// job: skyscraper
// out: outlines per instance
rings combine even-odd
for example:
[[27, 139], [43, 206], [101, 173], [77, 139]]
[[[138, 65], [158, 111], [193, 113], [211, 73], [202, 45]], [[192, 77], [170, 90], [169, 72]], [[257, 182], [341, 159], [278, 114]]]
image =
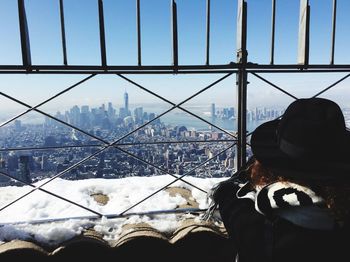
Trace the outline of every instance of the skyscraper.
[[135, 122], [138, 123], [142, 123], [143, 117], [143, 108], [141, 107], [136, 108], [134, 110], [134, 114]]
[[90, 113], [90, 109], [88, 105], [85, 105], [81, 106], [81, 113], [84, 114], [89, 114]]
[[211, 116], [213, 120], [216, 116], [215, 107], [215, 103], [212, 103], [211, 106]]
[[14, 122], [15, 130], [17, 131], [21, 131], [22, 127], [21, 122], [20, 120], [15, 120]]
[[128, 115], [129, 109], [129, 101], [128, 94], [125, 90], [124, 97], [124, 107], [127, 115]]
[[31, 183], [30, 171], [29, 166], [30, 157], [27, 155], [21, 155], [19, 158], [19, 173], [18, 175], [21, 180], [28, 183]]
[[12, 151], [11, 151], [8, 156], [7, 162], [7, 166], [9, 171], [13, 171], [17, 169], [18, 168], [18, 164], [19, 160], [17, 155]]
[[76, 105], [74, 105], [70, 110], [70, 122], [68, 123], [78, 126], [80, 123], [80, 108]]
[[113, 106], [111, 102], [108, 103], [108, 108], [107, 113], [108, 111], [108, 117], [113, 118], [115, 115], [115, 108], [114, 110]]

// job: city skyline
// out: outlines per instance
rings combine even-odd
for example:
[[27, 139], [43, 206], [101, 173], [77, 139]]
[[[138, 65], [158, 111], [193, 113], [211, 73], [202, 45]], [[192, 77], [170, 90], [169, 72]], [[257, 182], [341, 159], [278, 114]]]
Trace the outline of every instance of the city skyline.
[[[65, 170], [85, 156], [91, 154], [101, 141], [114, 141], [117, 137], [124, 136], [130, 132], [121, 142], [128, 143], [138, 143], [145, 144], [124, 149], [138, 157], [136, 159], [129, 155], [112, 148], [101, 153], [85, 163], [70, 171], [62, 177], [70, 180], [94, 178], [119, 178], [131, 176], [150, 176], [157, 175], [165, 169], [172, 173], [183, 174], [202, 162], [214, 156], [223, 146], [217, 140], [228, 138], [226, 134], [216, 131], [202, 131], [188, 130], [184, 124], [173, 126], [163, 124], [159, 118], [136, 132], [132, 131], [155, 118], [157, 114], [144, 112], [142, 107], [134, 108], [129, 107], [129, 97], [125, 91], [123, 106], [117, 111], [110, 102], [107, 107], [103, 104], [98, 108], [91, 108], [86, 105], [79, 107], [75, 105], [63, 114], [57, 112], [55, 118], [87, 131], [82, 133], [64, 125], [47, 117], [44, 124], [30, 125], [22, 125], [21, 121], [17, 119], [13, 124], [2, 128], [0, 134], [1, 145], [10, 150], [2, 150], [0, 157], [0, 169], [24, 182], [29, 183], [51, 177]], [[218, 177], [229, 175], [234, 167], [234, 151], [213, 159], [210, 169], [204, 167], [190, 173], [190, 175], [199, 177], [214, 176]], [[0, 177], [0, 186], [17, 185], [22, 185], [4, 177]], [[29, 147], [39, 148], [18, 151], [14, 148]], [[151, 139], [161, 143], [154, 145], [146, 143]], [[182, 146], [177, 146], [179, 139], [183, 142]], [[212, 139], [214, 143], [208, 143]], [[163, 145], [164, 140], [168, 141]]]
[[[220, 177], [230, 175], [235, 168], [235, 151], [231, 150], [221, 156], [213, 158], [218, 151], [227, 146], [227, 142], [220, 143], [221, 139], [226, 140], [232, 137], [220, 129], [223, 123], [234, 124], [236, 117], [235, 107], [223, 108], [216, 107], [213, 102], [201, 116], [211, 120], [212, 126], [208, 126], [208, 123], [202, 122], [200, 128], [192, 128], [193, 120], [188, 121], [183, 118], [175, 124], [167, 119], [161, 118], [154, 120], [158, 115], [153, 112], [146, 112], [143, 107], [131, 107], [128, 92], [124, 91], [123, 96], [122, 107], [116, 108], [111, 101], [96, 108], [88, 105], [75, 105], [66, 110], [58, 111], [53, 116], [56, 120], [46, 116], [44, 122], [30, 125], [22, 124], [21, 120], [17, 119], [0, 130], [0, 141], [4, 150], [0, 154], [0, 169], [25, 182], [30, 183], [52, 176], [65, 170], [76, 163], [83, 157], [88, 154], [102, 141], [114, 141], [119, 135], [124, 137], [122, 142], [137, 143], [144, 143], [144, 147], [134, 146], [127, 150], [152, 165], [144, 165], [145, 163], [115, 150], [103, 152], [86, 163], [64, 175], [64, 179], [111, 178], [117, 178], [136, 175], [141, 176], [157, 175], [159, 171], [151, 164], [153, 163], [174, 173], [181, 175], [190, 170], [193, 166], [212, 158], [212, 163], [209, 169], [205, 167], [190, 174], [199, 177], [216, 176]], [[279, 116], [283, 112], [266, 108], [247, 112], [247, 121], [265, 121]], [[17, 184], [5, 177], [0, 179], [0, 185], [5, 186]], [[151, 140], [155, 140], [161, 143], [153, 145], [146, 143]], [[33, 147], [32, 149], [16, 151], [22, 147]], [[59, 121], [67, 123], [68, 127]], [[72, 129], [72, 125], [78, 129]], [[221, 126], [218, 130], [215, 126]], [[178, 146], [179, 142], [184, 144]]]
[[[69, 111], [72, 115], [72, 110], [77, 110], [79, 114], [84, 111], [88, 112], [102, 110], [102, 111], [111, 114], [114, 110], [114, 114], [120, 115], [122, 119], [127, 116], [134, 116], [135, 112], [132, 111], [139, 109], [143, 112], [150, 111], [156, 116], [171, 108], [170, 105], [150, 103], [134, 104], [132, 98], [130, 101], [128, 91], [125, 90], [121, 99], [117, 101], [107, 101], [101, 104], [96, 105], [86, 104], [75, 105], [57, 110], [46, 110], [46, 112], [59, 119], [67, 122]], [[224, 124], [224, 128], [232, 129], [232, 124], [228, 122], [232, 120], [236, 121], [236, 115], [237, 107], [233, 106], [218, 105], [212, 101], [210, 104], [188, 104], [185, 108], [191, 112], [206, 120], [211, 121], [216, 124], [212, 116], [220, 115], [220, 118], [224, 120], [221, 124]], [[283, 114], [285, 107], [277, 106], [269, 106], [259, 105], [261, 106], [247, 108], [247, 122], [258, 120], [258, 121], [266, 119], [275, 118]], [[188, 114], [181, 110], [177, 109], [167, 113], [167, 114], [161, 118], [172, 124], [181, 124], [182, 121], [187, 124], [190, 120]], [[38, 113], [32, 113], [20, 117], [19, 120], [24, 123], [35, 124], [40, 124], [45, 122], [48, 118]], [[0, 119], [1, 122], [5, 122], [24, 110], [19, 110], [16, 112], [12, 112], [6, 115], [6, 111], [2, 112]], [[345, 112], [345, 117], [347, 125], [349, 125], [349, 117], [350, 107], [341, 109]], [[195, 120], [200, 123], [200, 120], [196, 119]], [[200, 124], [196, 124], [195, 126], [200, 126]], [[259, 117], [259, 115], [263, 115], [263, 117]], [[54, 122], [56, 120], [49, 120]], [[203, 121], [202, 126], [205, 125]], [[183, 116], [181, 120], [181, 114]]]
[[[123, 96], [123, 102], [118, 101], [118, 104], [114, 104], [113, 102], [109, 101], [96, 106], [81, 104], [83, 105], [74, 105], [65, 109], [61, 109], [57, 111], [52, 111], [50, 114], [60, 120], [64, 120], [74, 125], [78, 121], [68, 120], [71, 115], [88, 114], [92, 113], [96, 114], [95, 112], [101, 111], [100, 115], [106, 114], [110, 116], [117, 116], [123, 119], [128, 116], [134, 116], [135, 119], [139, 118], [137, 111], [141, 111], [141, 115], [144, 109], [143, 104], [129, 104], [129, 95], [125, 89]], [[213, 121], [218, 117], [227, 120], [236, 120], [236, 108], [232, 106], [227, 107], [223, 106], [218, 106], [214, 103], [210, 103], [210, 107], [206, 105], [192, 105], [193, 112], [204, 118], [210, 119]], [[279, 116], [284, 109], [285, 108], [267, 108], [264, 106], [252, 108], [247, 110], [247, 120], [250, 121], [260, 118], [253, 115], [259, 115], [259, 112], [263, 112], [265, 116], [267, 109], [269, 112], [273, 110], [272, 116]], [[151, 113], [155, 115], [162, 113], [170, 107], [168, 106], [159, 106], [159, 108], [154, 104], [150, 104], [148, 109], [154, 110], [156, 111]], [[56, 122], [55, 120], [43, 115], [33, 119], [32, 123], [39, 124], [44, 121]], [[171, 111], [166, 115], [177, 114], [182, 111], [180, 109], [179, 112], [173, 112]], [[25, 123], [29, 120], [25, 119]], [[145, 106], [146, 111], [147, 105]], [[190, 105], [189, 109], [191, 109]]]

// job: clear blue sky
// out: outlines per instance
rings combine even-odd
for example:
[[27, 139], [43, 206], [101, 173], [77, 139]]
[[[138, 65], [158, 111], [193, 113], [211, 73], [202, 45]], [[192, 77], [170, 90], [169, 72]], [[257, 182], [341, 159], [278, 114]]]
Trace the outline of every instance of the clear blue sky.
[[[97, 0], [64, 0], [68, 59], [70, 65], [96, 65], [100, 64]], [[25, 0], [26, 4], [33, 64], [63, 64], [60, 34], [58, 0]], [[107, 53], [107, 62], [111, 65], [137, 65], [135, 0], [104, 0]], [[144, 65], [172, 65], [170, 20], [170, 0], [141, 0], [142, 40], [142, 61]], [[205, 64], [205, 0], [177, 0], [178, 9], [179, 53], [179, 64]], [[148, 95], [115, 76], [99, 76], [80, 87], [71, 94], [58, 99], [46, 106], [49, 108], [87, 103], [96, 104], [111, 101], [115, 104], [122, 103], [122, 95], [127, 89], [131, 103], [153, 103], [158, 101]], [[211, 50], [210, 63], [215, 64], [226, 64], [236, 59], [236, 41], [235, 37], [237, 6], [237, 0], [211, 0]], [[39, 102], [85, 77], [81, 75], [68, 76], [46, 75], [0, 75], [0, 90], [32, 104]], [[275, 64], [295, 64], [297, 59], [297, 44], [299, 9], [299, 0], [277, 0]], [[249, 61], [264, 64], [269, 63], [271, 14], [271, 0], [248, 0], [248, 43]], [[217, 79], [220, 75], [173, 76], [138, 76], [128, 76], [168, 98], [178, 102]], [[331, 18], [332, 0], [310, 0], [311, 10], [311, 24], [310, 63], [329, 63], [330, 53]], [[21, 59], [17, 7], [17, 0], [0, 0], [0, 7], [0, 64], [21, 64]], [[265, 75], [265, 77], [299, 97], [310, 96], [332, 83], [345, 74], [319, 74], [297, 75], [298, 74]], [[350, 41], [350, 0], [338, 0], [337, 33], [335, 63], [350, 63], [350, 53], [348, 49]], [[292, 100], [250, 75], [248, 106], [285, 106]], [[234, 75], [217, 87], [195, 99], [192, 103], [234, 105], [236, 96]], [[342, 85], [324, 95], [346, 106], [350, 106], [350, 102], [343, 98], [350, 96], [348, 89], [349, 82], [345, 81]], [[18, 106], [0, 97], [0, 107], [18, 108]]]

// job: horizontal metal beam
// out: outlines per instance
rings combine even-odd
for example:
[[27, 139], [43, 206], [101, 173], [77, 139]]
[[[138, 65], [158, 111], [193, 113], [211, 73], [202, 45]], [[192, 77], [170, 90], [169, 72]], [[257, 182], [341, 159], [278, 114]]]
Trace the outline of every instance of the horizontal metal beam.
[[[152, 74], [156, 75], [169, 74], [174, 74], [173, 70], [146, 69], [138, 70], [132, 69], [128, 70], [122, 69], [88, 69], [84, 70], [80, 69], [68, 69], [64, 70], [54, 69], [37, 69], [34, 71], [27, 71], [24, 69], [15, 68], [8, 70], [4, 70], [0, 69], [0, 75], [9, 74], [52, 74], [95, 74], [121, 74], [125, 75], [132, 74]], [[246, 68], [246, 71], [250, 73], [317, 73], [345, 73], [350, 72], [350, 66], [344, 67], [340, 66], [335, 68], [319, 67], [304, 69], [289, 67], [291, 68], [285, 67], [272, 68], [264, 67]], [[181, 69], [176, 71], [176, 74], [219, 74], [236, 73], [240, 70], [236, 68], [229, 68], [225, 69]]]
[[[98, 65], [31, 65], [32, 71], [34, 72], [26, 72], [29, 73], [35, 73], [35, 71], [49, 71], [47, 70], [56, 71], [62, 71], [66, 72], [73, 71], [89, 71], [87, 70], [104, 71], [105, 69], [108, 71], [170, 71], [174, 72], [176, 69], [185, 71], [186, 70], [198, 71], [201, 70], [211, 70], [234, 69], [239, 69], [243, 66], [241, 64], [232, 62], [228, 64], [206, 65], [179, 65], [175, 67], [171, 65], [145, 65], [141, 66], [127, 65], [109, 65], [105, 67]], [[296, 64], [262, 64], [250, 63], [248, 62], [245, 66], [246, 70], [257, 69], [269, 69], [273, 70], [284, 69], [290, 69], [303, 71], [307, 71], [313, 69], [325, 69], [330, 70], [345, 69], [350, 70], [350, 64], [308, 64], [306, 69], [304, 65]], [[27, 68], [22, 65], [0, 65], [0, 70], [5, 72], [16, 70], [24, 70]]]
[[[145, 65], [141, 66], [125, 65], [109, 65], [106, 67], [102, 67], [101, 65], [66, 65], [68, 66], [62, 65], [31, 65], [33, 71], [38, 70], [44, 70], [42, 69], [49, 70], [102, 70], [105, 68], [109, 70], [125, 70], [123, 71], [132, 70], [174, 70], [175, 67], [171, 65]], [[180, 65], [176, 68], [186, 70], [189, 69], [201, 70], [202, 69], [219, 69], [238, 68], [238, 65], [234, 63], [229, 64], [213, 65]], [[23, 65], [0, 65], [0, 70], [26, 69]]]

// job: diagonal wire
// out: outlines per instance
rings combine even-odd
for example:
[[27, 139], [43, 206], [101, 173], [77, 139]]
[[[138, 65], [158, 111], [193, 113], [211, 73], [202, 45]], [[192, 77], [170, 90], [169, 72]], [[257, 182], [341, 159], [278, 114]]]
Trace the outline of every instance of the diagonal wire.
[[[346, 79], [350, 76], [350, 74], [348, 74], [333, 83], [332, 84], [325, 88], [321, 91], [313, 96], [311, 97], [313, 98], [317, 97], [327, 91], [340, 83]], [[250, 72], [258, 78], [272, 86], [279, 90], [295, 99], [299, 99], [298, 98], [290, 94], [284, 90], [280, 88], [271, 82], [263, 78], [257, 74], [253, 72]], [[251, 132], [246, 135], [249, 136], [254, 132]], [[278, 120], [276, 119], [283, 117], [281, 116], [280, 116], [273, 120]]]
[[99, 150], [93, 154], [79, 161], [73, 165], [67, 168], [61, 172], [54, 176], [44, 183], [39, 186], [36, 187], [30, 191], [26, 193], [14, 200], [10, 203], [5, 206], [0, 208], [0, 212], [1, 211], [15, 203], [23, 198], [36, 191], [37, 190], [41, 189], [43, 186], [49, 183], [55, 179], [63, 175], [72, 170], [81, 164], [97, 155], [105, 150], [105, 149], [110, 146], [105, 146], [105, 147]]
[[[108, 142], [79, 128], [57, 118], [52, 116], [49, 114], [38, 109], [36, 108], [39, 106], [33, 107], [9, 95], [0, 92], [0, 95], [4, 96], [9, 99], [27, 107], [30, 108], [30, 111], [34, 110], [35, 111], [48, 117], [54, 120], [72, 128], [82, 133], [100, 141], [106, 144], [110, 144]], [[162, 116], [166, 114], [176, 108], [185, 103], [197, 95], [203, 92], [226, 78], [232, 74], [233, 73], [230, 73], [204, 88], [195, 94], [184, 100], [178, 104], [176, 105], [169, 101], [169, 103], [173, 104], [173, 107], [167, 110], [161, 114], [144, 124], [140, 126], [134, 130], [123, 136], [116, 141], [114, 142], [116, 143], [120, 141], [139, 130], [148, 125], [152, 122], [158, 119]], [[50, 100], [46, 100], [46, 103], [47, 102], [53, 99], [48, 99]], [[232, 134], [228, 133], [227, 132], [228, 135], [233, 136]], [[44, 105], [44, 101], [43, 103], [40, 103], [40, 105]], [[159, 95], [152, 93], [156, 96], [158, 96]], [[226, 132], [228, 131], [223, 130]], [[94, 75], [90, 76], [91, 77]]]
[[[52, 100], [65, 93], [81, 84], [97, 75], [95, 74], [93, 74], [89, 76], [80, 81], [65, 89], [46, 100], [30, 108], [14, 117], [0, 124], [0, 128], [6, 125], [22, 116], [43, 105]], [[7, 95], [2, 92], [0, 92], [0, 95], [2, 95], [6, 97], [8, 97]]]
[[[113, 146], [117, 145], [117, 143], [125, 138], [130, 135], [134, 133], [153, 122], [174, 109], [179, 106], [183, 104], [194, 96], [186, 99], [169, 109], [165, 111], [151, 120], [135, 129], [127, 134], [118, 139], [112, 143], [109, 143], [100, 138], [90, 134], [81, 129], [71, 125], [48, 114], [36, 108], [32, 109], [36, 111], [63, 124], [77, 130], [106, 144], [107, 145], [89, 156], [86, 157], [64, 170], [54, 176], [44, 183], [27, 193], [14, 200], [5, 207], [0, 208], [0, 212], [1, 211], [23, 198], [37, 190], [41, 188], [55, 179], [63, 175], [72, 170], [78, 166], [109, 148]], [[27, 107], [33, 108], [25, 103], [6, 94], [1, 94], [10, 99]], [[211, 87], [214, 84], [211, 84], [196, 93], [200, 93]], [[221, 81], [233, 73], [231, 73], [215, 82]], [[175, 179], [182, 180], [183, 176]], [[186, 181], [182, 181], [186, 183]]]
[[[21, 101], [6, 94], [0, 93], [1, 94], [9, 99], [14, 101], [27, 107], [48, 117], [57, 121], [78, 131], [82, 133], [100, 141], [108, 145], [104, 150], [103, 148], [101, 152], [106, 149], [117, 144], [120, 141], [124, 139], [130, 135], [134, 133], [153, 122], [174, 109], [185, 103], [194, 97], [201, 93], [210, 88], [214, 85], [220, 82], [232, 74], [233, 73], [229, 73], [211, 84], [205, 87], [193, 95], [179, 103], [178, 105], [174, 104], [173, 107], [167, 110], [161, 114], [146, 123], [142, 125], [115, 141], [111, 144], [107, 141], [106, 141], [79, 128], [63, 121], [44, 112], [36, 108], [33, 108], [29, 105]], [[84, 162], [77, 162], [80, 164], [84, 163], [86, 161], [91, 158], [87, 158]], [[58, 174], [55, 176], [53, 178], [63, 175], [64, 173], [62, 175]], [[154, 93], [152, 94], [158, 97], [158, 95]], [[233, 135], [229, 133], [228, 133], [231, 137]], [[45, 103], [41, 103], [41, 105], [43, 104]], [[61, 171], [64, 172], [65, 170]], [[169, 102], [172, 104], [170, 101]]]
[[[299, 99], [298, 98], [284, 90], [271, 82], [262, 77], [256, 73], [252, 72], [249, 72], [261, 80], [272, 86], [277, 89], [291, 97], [295, 99]], [[318, 93], [311, 97], [314, 98], [322, 94], [332, 88], [346, 79], [350, 76], [350, 74], [348, 74], [333, 83]], [[253, 132], [253, 131], [249, 133], [248, 132], [247, 137], [251, 135]], [[274, 119], [275, 121], [283, 116], [280, 116]], [[248, 143], [245, 144], [249, 145]], [[346, 129], [349, 130], [349, 128]]]
[[194, 171], [200, 167], [204, 165], [213, 159], [225, 152], [231, 148], [235, 145], [236, 145], [236, 142], [231, 145], [218, 153], [212, 157], [201, 163], [201, 164], [187, 172], [174, 180], [170, 183], [157, 190], [143, 199], [138, 202], [125, 210], [119, 214], [119, 216], [124, 214], [128, 211], [155, 195], [163, 190], [176, 182]]
[[273, 83], [262, 77], [258, 74], [253, 72], [250, 73], [252, 74], [264, 82], [268, 84], [282, 92], [287, 95], [295, 99], [299, 99], [297, 97], [291, 94], [283, 89], [279, 87]]
[[337, 81], [327, 87], [318, 93], [313, 96], [312, 98], [314, 98], [318, 96], [332, 88], [346, 79], [350, 76], [350, 74], [347, 74], [347, 75], [343, 77]]
[[[295, 99], [295, 100], [298, 99], [297, 97], [293, 95], [281, 88], [276, 85], [268, 80], [262, 77], [256, 73], [252, 72], [249, 73], [253, 74], [256, 77], [275, 88], [287, 95]], [[251, 132], [246, 135], [247, 137], [251, 135], [253, 132], [253, 131]], [[276, 120], [282, 117], [283, 116], [280, 116], [274, 119], [275, 120]], [[248, 142], [247, 144], [249, 145]]]
[[[93, 154], [83, 159], [71, 166], [54, 176], [44, 183], [39, 186], [35, 187], [35, 188], [19, 197], [8, 204], [0, 208], [0, 212], [13, 204], [27, 196], [37, 190], [41, 188], [55, 179], [63, 175], [72, 170], [83, 163], [99, 154], [108, 148], [109, 148], [117, 143], [118, 142], [114, 142], [105, 146], [101, 149], [97, 151]], [[207, 192], [206, 191], [186, 181], [181, 179], [183, 182], [188, 184], [203, 192]], [[117, 149], [126, 153], [138, 159], [138, 157], [137, 157], [130, 153], [122, 149], [117, 147]], [[161, 169], [153, 164], [141, 159], [139, 159], [141, 161], [147, 163], [152, 166], [156, 168], [161, 170]], [[172, 176], [178, 178], [178, 177], [172, 174], [169, 174]]]
[[234, 135], [222, 128], [215, 125], [201, 117], [184, 108], [180, 106], [208, 89], [217, 84], [226, 78], [233, 74], [234, 73], [228, 73], [228, 74], [209, 85], [205, 88], [201, 90], [189, 97], [181, 103], [177, 105], [169, 100], [157, 94], [137, 83], [121, 74], [115, 74], [130, 83], [149, 93], [179, 109], [187, 113], [204, 122], [210, 125], [232, 137], [237, 138]]
[[[54, 193], [44, 189], [40, 188], [39, 190], [48, 194], [55, 197], [70, 203], [81, 208], [93, 213], [100, 217], [104, 216], [102, 214], [89, 208], [72, 201]], [[33, 188], [35, 188], [37, 187], [20, 179], [12, 176], [4, 172], [0, 171], [0, 175], [2, 175], [6, 177], [17, 181], [25, 185], [29, 186]], [[7, 205], [1, 209], [1, 210], [6, 208], [8, 205]]]
[[[168, 112], [165, 112], [141, 126], [125, 135], [120, 138], [112, 144], [111, 144], [103, 139], [87, 132], [84, 130], [70, 124], [51, 115], [36, 108], [33, 109], [33, 110], [46, 116], [61, 123], [74, 129], [101, 142], [105, 144], [109, 147], [113, 145], [116, 148], [120, 150], [121, 149], [115, 146], [115, 145], [126, 137], [142, 128], [147, 125], [153, 121], [154, 121], [163, 115], [167, 113]], [[31, 106], [8, 95], [5, 94], [3, 95], [10, 99], [27, 107], [31, 108]], [[158, 167], [149, 162], [148, 164], [154, 167]], [[203, 190], [195, 186], [194, 187], [196, 188], [202, 191], [204, 191]], [[140, 158], [137, 157], [138, 160], [145, 161]], [[177, 177], [175, 175], [171, 174], [170, 175]], [[188, 182], [186, 181], [182, 181], [186, 183]], [[125, 151], [128, 153], [130, 152]], [[62, 172], [65, 171], [64, 169]]]
[[[179, 106], [185, 103], [191, 99], [195, 96], [208, 89], [215, 84], [221, 81], [233, 73], [230, 73], [206, 87], [201, 90], [194, 95], [184, 100], [177, 105], [175, 105], [161, 114], [144, 124], [113, 142], [114, 143], [109, 143], [96, 136], [92, 135], [85, 131], [56, 118], [36, 108], [31, 109], [34, 110], [67, 126], [69, 126], [76, 130], [77, 130], [106, 144], [105, 146], [91, 155], [81, 160], [54, 176], [44, 183], [27, 193], [16, 199], [4, 207], [0, 208], [0, 212], [1, 211], [23, 198], [44, 186], [52, 181], [57, 178], [63, 175], [72, 170], [78, 166], [109, 148], [116, 145], [120, 141], [144, 127], [148, 125], [174, 109]], [[27, 107], [33, 108], [25, 103], [6, 94], [1, 93], [2, 95]], [[182, 180], [182, 177], [180, 177], [176, 180]], [[186, 181], [183, 182], [187, 183]]]
[[[162, 168], [157, 166], [154, 164], [142, 159], [135, 155], [119, 147], [117, 147], [117, 149], [127, 154], [143, 163], [147, 164], [167, 174], [169, 173], [168, 172], [168, 171]], [[206, 193], [208, 192], [198, 187], [187, 181], [181, 179], [182, 181], [195, 188], [204, 193]], [[170, 175], [176, 178], [178, 178], [177, 176], [173, 174], [169, 174]]]
[[[62, 175], [70, 171], [84, 162], [99, 154], [105, 150], [105, 149], [110, 147], [110, 145], [108, 145], [91, 155], [87, 157], [68, 168], [64, 170], [50, 179], [46, 182], [37, 187], [31, 184], [25, 183], [25, 182], [11, 176], [7, 175], [7, 174], [0, 171], [0, 174], [2, 174], [10, 178], [12, 178], [20, 182], [30, 186], [34, 188], [30, 191], [24, 194], [20, 197], [16, 199], [4, 206], [0, 208], [0, 212], [20, 200], [37, 190], [40, 190], [49, 194], [53, 196], [55, 196], [63, 200], [65, 200], [69, 202], [92, 212], [96, 214], [101, 215], [101, 214], [94, 211], [88, 208], [69, 200], [59, 196], [44, 189], [42, 189], [42, 187]], [[159, 167], [132, 154], [123, 149], [117, 147], [116, 150], [117, 149], [135, 158], [144, 163], [148, 164], [157, 169], [163, 172], [167, 173], [167, 171]], [[204, 193], [208, 193], [206, 191], [196, 186], [189, 182], [184, 180], [183, 180], [181, 176], [180, 178], [175, 175], [171, 174], [168, 174], [176, 178], [176, 181], [180, 180], [189, 185], [199, 190]]]
[[[136, 159], [141, 162], [151, 166], [164, 173], [168, 174], [168, 171], [160, 167], [156, 166], [156, 165], [141, 158], [121, 148], [120, 146], [126, 146], [143, 145], [154, 144], [152, 143], [125, 143], [123, 144], [118, 144], [118, 146], [115, 146], [116, 149]], [[5, 150], [1, 149], [0, 148], [0, 152], [5, 151], [18, 151], [25, 150], [23, 151], [30, 150], [44, 150], [51, 149], [66, 148], [87, 147], [100, 147], [103, 145], [99, 144], [97, 145], [69, 146], [53, 147], [49, 147], [37, 148], [33, 147], [27, 148], [9, 148]], [[211, 141], [201, 141], [206, 143], [210, 142], [214, 143], [223, 142], [233, 142], [236, 140], [228, 139], [227, 140]], [[202, 192], [207, 193], [206, 191], [198, 187], [187, 181], [181, 180], [184, 182], [188, 184]], [[175, 175], [169, 174], [172, 176], [176, 178], [178, 177]], [[166, 142], [169, 143], [180, 143], [179, 142], [174, 142]], [[186, 141], [186, 143], [190, 143], [190, 141]], [[158, 142], [154, 142], [155, 144], [159, 144]], [[191, 141], [194, 142], [199, 142], [197, 141]], [[162, 144], [165, 142], [161, 143]]]
[[[220, 139], [218, 140], [195, 140], [173, 141], [160, 141], [146, 142], [124, 143], [118, 143], [118, 147], [123, 146], [132, 146], [149, 145], [170, 144], [177, 144], [198, 143], [214, 143], [229, 142], [233, 142], [237, 140], [235, 139]], [[98, 147], [100, 147], [104, 145], [102, 144], [90, 144], [86, 145], [73, 145], [55, 146], [33, 147], [24, 147], [4, 148], [0, 148], [0, 152], [15, 151], [39, 150], [63, 149], [74, 148]]]

